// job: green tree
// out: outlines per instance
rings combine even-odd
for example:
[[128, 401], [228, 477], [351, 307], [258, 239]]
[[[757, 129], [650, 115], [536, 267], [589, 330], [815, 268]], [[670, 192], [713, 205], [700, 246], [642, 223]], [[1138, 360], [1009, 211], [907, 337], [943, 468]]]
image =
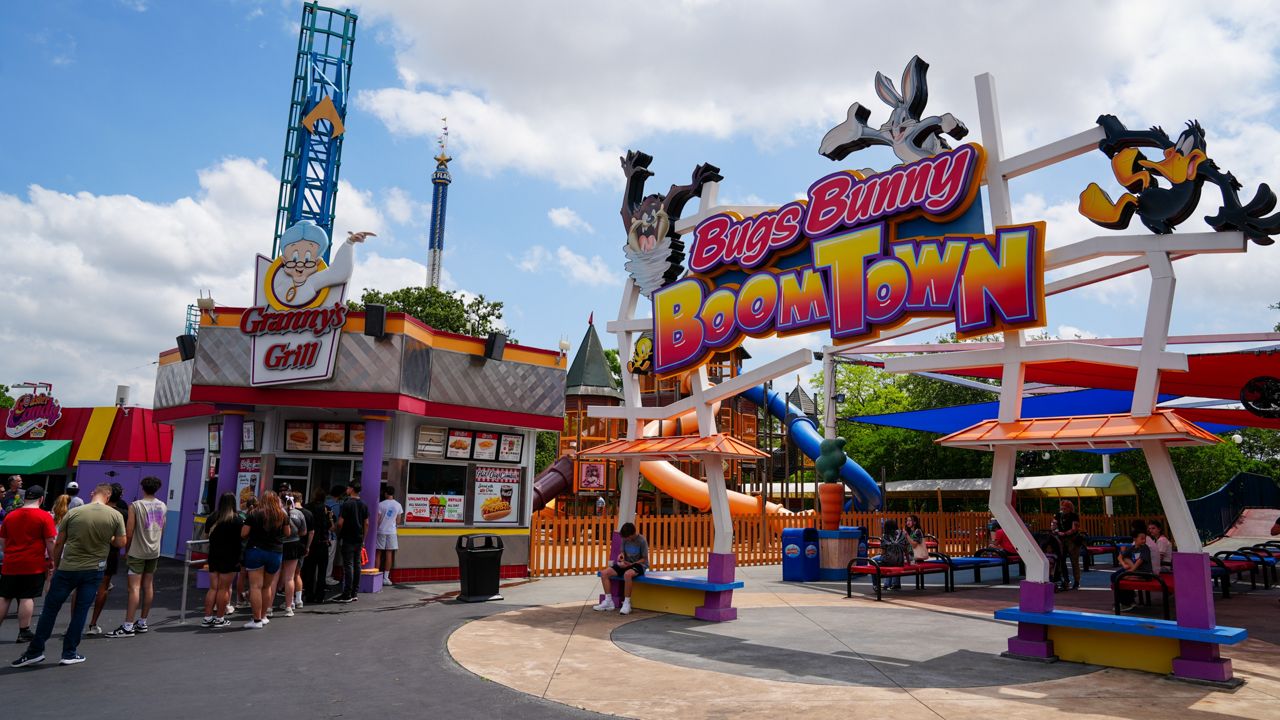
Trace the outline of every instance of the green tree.
[[607, 360], [616, 386], [621, 387], [622, 376], [621, 373], [621, 365], [619, 357], [619, 351], [615, 348], [611, 348], [604, 351]]
[[10, 389], [9, 385], [0, 384], [0, 408], [10, 408], [15, 404], [15, 399], [9, 395]]
[[540, 473], [547, 469], [559, 457], [559, 433], [550, 431], [537, 432], [535, 454], [535, 475]]
[[402, 312], [412, 316], [433, 328], [441, 331], [478, 336], [503, 331], [502, 316], [503, 302], [487, 300], [482, 294], [467, 300], [461, 293], [441, 290], [437, 288], [416, 286], [404, 288], [389, 293], [365, 288], [359, 301], [348, 301], [348, 307], [354, 311], [362, 311], [367, 304], [384, 304], [389, 312]]

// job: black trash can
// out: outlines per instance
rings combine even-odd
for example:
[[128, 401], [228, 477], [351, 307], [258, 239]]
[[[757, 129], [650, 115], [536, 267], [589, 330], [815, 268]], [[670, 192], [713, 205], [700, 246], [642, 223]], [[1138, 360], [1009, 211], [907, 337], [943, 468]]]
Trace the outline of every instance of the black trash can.
[[456, 547], [458, 557], [461, 589], [458, 599], [464, 602], [480, 602], [503, 599], [499, 592], [501, 558], [503, 551], [502, 539], [498, 536], [490, 534], [472, 534], [458, 537]]

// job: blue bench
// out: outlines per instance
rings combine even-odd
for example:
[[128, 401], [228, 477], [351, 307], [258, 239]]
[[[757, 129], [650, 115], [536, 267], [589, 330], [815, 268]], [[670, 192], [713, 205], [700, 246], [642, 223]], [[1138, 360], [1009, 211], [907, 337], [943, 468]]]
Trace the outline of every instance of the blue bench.
[[1231, 645], [1237, 644], [1247, 639], [1247, 629], [1217, 625], [1213, 628], [1195, 628], [1179, 626], [1175, 621], [1100, 614], [1075, 611], [1055, 610], [1048, 613], [1039, 613], [1024, 611], [1015, 606], [995, 611], [995, 618], [1001, 620], [1061, 627], [1167, 638], [1190, 641]]
[[[685, 575], [666, 572], [649, 572], [634, 579], [631, 599], [633, 608], [677, 614], [713, 621], [730, 620], [736, 618], [736, 611], [728, 605], [731, 591], [745, 587], [744, 581], [711, 582], [703, 575]], [[621, 596], [623, 579], [615, 576], [612, 580], [613, 595], [616, 599]]]
[[[1146, 671], [1154, 673], [1227, 684], [1232, 684], [1229, 661], [1216, 661], [1217, 645], [1233, 645], [1248, 639], [1245, 628], [1218, 626], [1210, 628], [1183, 627], [1173, 621], [1058, 610], [1045, 613], [1029, 612], [1014, 607], [995, 611], [995, 619], [1018, 622], [1019, 638], [1041, 627], [1054, 655], [1061, 660]], [[1197, 654], [1212, 652], [1212, 659], [1198, 658]]]
[[[679, 575], [667, 572], [646, 572], [645, 574], [633, 579], [633, 584], [642, 584], [707, 591], [721, 591], [745, 588], [745, 582], [740, 580], [716, 583], [708, 581], [705, 576], [691, 575]], [[615, 577], [614, 582], [622, 582], [622, 578]], [[597, 576], [602, 575], [598, 571]]]

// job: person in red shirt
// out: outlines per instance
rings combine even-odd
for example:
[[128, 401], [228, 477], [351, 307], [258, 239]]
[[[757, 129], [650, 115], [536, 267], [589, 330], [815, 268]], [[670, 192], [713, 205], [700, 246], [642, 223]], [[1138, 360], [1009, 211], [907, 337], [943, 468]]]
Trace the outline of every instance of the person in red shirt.
[[0, 549], [4, 552], [3, 562], [0, 566], [0, 623], [2, 623], [13, 600], [18, 600], [19, 642], [30, 642], [33, 637], [30, 627], [34, 609], [34, 599], [41, 595], [47, 571], [51, 564], [56, 531], [51, 515], [39, 507], [45, 493], [41, 485], [26, 488], [23, 506], [6, 514], [0, 525]]
[[999, 549], [1011, 554], [1017, 554], [1017, 549], [997, 522], [993, 520], [991, 524], [993, 532], [990, 546]]

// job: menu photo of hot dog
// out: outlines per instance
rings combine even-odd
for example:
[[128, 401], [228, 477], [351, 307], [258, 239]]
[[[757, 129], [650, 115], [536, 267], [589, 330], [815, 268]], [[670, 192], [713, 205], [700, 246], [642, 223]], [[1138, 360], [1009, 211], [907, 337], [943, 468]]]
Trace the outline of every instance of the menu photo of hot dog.
[[521, 468], [489, 466], [477, 466], [475, 471], [474, 488], [474, 509], [473, 521], [489, 523], [516, 523], [519, 518], [520, 489], [522, 474]]
[[470, 459], [473, 440], [473, 432], [462, 430], [450, 430], [448, 436], [448, 440], [446, 448], [446, 457], [457, 459]]
[[285, 450], [308, 452], [314, 450], [314, 444], [316, 427], [314, 423], [306, 422], [287, 422], [286, 426], [285, 439]]

